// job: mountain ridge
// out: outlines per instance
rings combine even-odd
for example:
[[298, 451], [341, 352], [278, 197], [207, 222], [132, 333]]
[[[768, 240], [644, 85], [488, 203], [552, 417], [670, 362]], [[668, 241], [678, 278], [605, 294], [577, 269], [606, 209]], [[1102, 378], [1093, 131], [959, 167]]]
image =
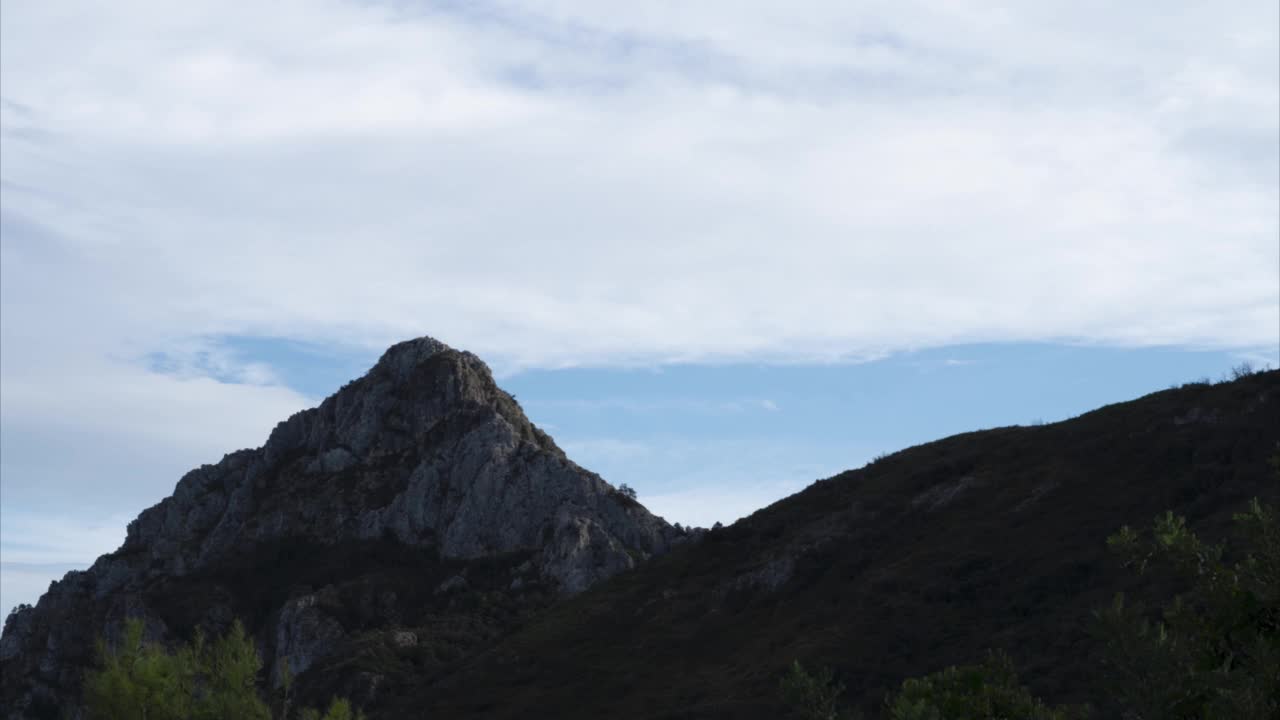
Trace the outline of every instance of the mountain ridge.
[[238, 618], [250, 628], [267, 668], [266, 685], [278, 687], [282, 662], [295, 674], [297, 698], [312, 705], [342, 693], [378, 717], [466, 717], [773, 718], [783, 711], [774, 692], [781, 669], [793, 659], [835, 667], [856, 706], [871, 711], [901, 679], [978, 658], [985, 646], [1010, 649], [1036, 692], [1054, 701], [1083, 701], [1089, 651], [1079, 629], [1090, 611], [1116, 589], [1142, 589], [1107, 564], [1102, 539], [1118, 527], [1172, 508], [1219, 537], [1244, 499], [1280, 495], [1265, 462], [1279, 450], [1280, 370], [1213, 385], [1197, 383], [1106, 406], [1058, 424], [973, 431], [916, 446], [822, 480], [725, 528], [681, 532], [573, 461], [528, 419], [478, 358], [425, 337], [392, 346], [369, 371], [322, 402], [279, 423], [261, 448], [237, 451], [183, 475], [171, 496], [139, 514], [120, 549], [54, 584], [37, 604], [10, 615], [0, 641], [0, 696], [7, 718], [77, 717], [79, 677], [92, 662], [96, 637], [116, 638], [125, 617], [143, 618], [148, 638], [179, 643], [198, 627], [217, 635]]
[[917, 445], [816, 483], [690, 545], [609, 580], [542, 613], [511, 635], [467, 660], [451, 677], [422, 687], [389, 710], [389, 717], [402, 717], [410, 707], [429, 716], [515, 718], [533, 714], [565, 718], [777, 718], [788, 711], [777, 696], [778, 681], [791, 661], [833, 668], [851, 706], [877, 718], [887, 695], [908, 678], [982, 660], [989, 648], [1009, 651], [1034, 693], [1053, 703], [1091, 703], [1103, 718], [1119, 716], [1106, 697], [1095, 697], [1098, 649], [1089, 632], [1093, 609], [1109, 605], [1116, 591], [1153, 601], [1179, 589], [1158, 578], [1137, 578], [1109, 556], [1105, 539], [1125, 524], [1142, 526], [1167, 510], [1178, 513], [1207, 540], [1223, 540], [1250, 498], [1280, 502], [1273, 458], [1280, 458], [1280, 371], [1267, 371], [1219, 384], [1195, 383], [1102, 407], [1063, 422], [973, 431]]
[[[261, 448], [237, 451], [185, 474], [171, 495], [130, 521], [122, 547], [55, 583], [34, 607], [20, 609], [7, 620], [0, 647], [5, 705], [35, 714], [68, 708], [81, 671], [90, 662], [93, 635], [117, 626], [124, 617], [144, 617], [151, 637], [172, 638], [175, 628], [224, 628], [245, 604], [236, 574], [269, 575], [273, 570], [251, 559], [283, 552], [294, 564], [310, 562], [300, 554], [344, 554], [343, 544], [423, 550], [463, 572], [469, 562], [520, 555], [521, 562], [509, 570], [511, 585], [539, 585], [551, 596], [576, 593], [684, 540], [685, 536], [601, 479], [573, 463], [551, 439], [528, 420], [513, 398], [498, 387], [480, 358], [427, 337], [392, 345], [369, 371], [312, 408], [298, 412], [275, 427]], [[297, 675], [348, 634], [348, 623], [326, 610], [317, 593], [278, 587], [254, 619], [272, 668], [283, 658]], [[192, 603], [168, 599], [186, 580], [210, 585], [200, 613], [158, 608]], [[91, 632], [59, 621], [82, 615], [100, 625]]]

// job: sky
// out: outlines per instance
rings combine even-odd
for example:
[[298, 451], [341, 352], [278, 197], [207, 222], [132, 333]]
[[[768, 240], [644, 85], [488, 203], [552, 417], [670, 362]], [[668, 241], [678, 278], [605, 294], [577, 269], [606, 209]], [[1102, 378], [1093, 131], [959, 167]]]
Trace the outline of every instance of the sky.
[[6, 0], [0, 7], [0, 607], [33, 601], [52, 578], [118, 546], [127, 520], [168, 494], [184, 471], [263, 441], [274, 424], [362, 374], [391, 342], [427, 334], [480, 355], [525, 408], [580, 464], [638, 489], [641, 500], [669, 520], [701, 525], [730, 520], [881, 453], [972, 428], [1055, 420], [1203, 376], [1217, 378], [1235, 363], [1280, 364], [1280, 14], [1276, 2], [820, 2], [359, 1], [46, 3]]

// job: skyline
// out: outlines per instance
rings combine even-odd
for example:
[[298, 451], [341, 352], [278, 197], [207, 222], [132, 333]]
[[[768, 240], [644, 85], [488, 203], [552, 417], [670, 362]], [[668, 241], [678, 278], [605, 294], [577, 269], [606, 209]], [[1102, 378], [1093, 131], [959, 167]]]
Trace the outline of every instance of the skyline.
[[[798, 365], [675, 366], [640, 368], [577, 368], [522, 372], [497, 379], [500, 386], [516, 395], [529, 418], [552, 436], [571, 459], [617, 486], [625, 483], [639, 491], [639, 500], [655, 514], [690, 527], [730, 523], [821, 480], [899, 450], [954, 434], [1002, 426], [1059, 422], [1102, 406], [1190, 382], [1225, 380], [1240, 362], [1259, 363], [1230, 353], [1163, 349], [1133, 350], [1045, 345], [1007, 347], [978, 345], [907, 354], [860, 364]], [[242, 442], [208, 450], [165, 446], [145, 448], [141, 457], [115, 458], [115, 475], [135, 474], [131, 489], [103, 487], [72, 458], [51, 459], [47, 448], [23, 446], [23, 436], [0, 435], [8, 472], [33, 476], [45, 492], [23, 497], [36, 512], [18, 512], [0, 503], [0, 606], [33, 603], [49, 582], [120, 546], [126, 524], [142, 510], [167, 497], [182, 474], [236, 450], [261, 446], [280, 416], [236, 434]], [[376, 361], [317, 354], [321, 349], [250, 342], [257, 360], [270, 360], [288, 386], [307, 397], [309, 408], [364, 371], [351, 374], [351, 367]], [[69, 491], [92, 509], [110, 505], [117, 510], [109, 516], [66, 512], [66, 486], [41, 484], [41, 472], [55, 478], [79, 474], [88, 481]]]
[[575, 0], [476, 3], [357, 0], [255, 4], [129, 0], [118, 3], [4, 3], [0, 37], [0, 563], [7, 604], [17, 557], [42, 568], [25, 587], [118, 545], [124, 522], [168, 493], [183, 472], [235, 448], [260, 446], [273, 425], [361, 374], [393, 342], [426, 334], [478, 355], [575, 459], [686, 524], [753, 508], [886, 451], [987, 424], [1046, 422], [1204, 376], [1216, 379], [1240, 362], [1280, 365], [1280, 5], [1046, 2], [1009, 8], [981, 2], [738, 3], [603, 5]]

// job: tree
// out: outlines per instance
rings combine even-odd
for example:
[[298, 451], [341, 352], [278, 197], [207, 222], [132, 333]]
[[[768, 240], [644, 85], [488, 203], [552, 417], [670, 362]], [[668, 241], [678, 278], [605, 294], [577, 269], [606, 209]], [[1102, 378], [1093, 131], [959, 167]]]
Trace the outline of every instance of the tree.
[[[1190, 589], [1165, 601], [1157, 618], [1119, 593], [1111, 607], [1096, 612], [1095, 633], [1102, 639], [1105, 658], [1099, 697], [1114, 698], [1126, 720], [1244, 720], [1280, 718], [1280, 512], [1253, 499], [1245, 511], [1234, 515], [1237, 529], [1234, 562], [1227, 563], [1227, 546], [1206, 544], [1187, 528], [1185, 519], [1170, 512], [1156, 518], [1149, 533], [1140, 533], [1126, 526], [1106, 541], [1140, 575], [1159, 568], [1181, 579]], [[1089, 708], [1048, 706], [1019, 684], [1012, 660], [1002, 652], [995, 652], [983, 664], [948, 668], [924, 677], [905, 680], [900, 691], [885, 702], [888, 720], [1060, 720], [1088, 717]], [[796, 661], [781, 681], [783, 695], [794, 717], [804, 720], [827, 720], [840, 717], [839, 696], [843, 690], [827, 668], [811, 675]], [[1280, 458], [1273, 460], [1280, 480]]]
[[102, 640], [98, 641], [97, 652], [101, 669], [90, 673], [85, 682], [86, 701], [91, 717], [97, 720], [184, 720], [192, 714], [191, 702], [197, 674], [192, 653], [169, 654], [159, 644], [143, 641], [144, 626], [140, 619], [131, 619], [126, 622], [120, 643], [113, 647]]
[[364, 720], [363, 712], [353, 710], [349, 701], [341, 698], [334, 698], [326, 712], [322, 715], [316, 709], [305, 709], [300, 716], [301, 720]]
[[281, 657], [278, 661], [278, 675], [280, 682], [280, 720], [288, 720], [293, 701], [293, 682], [294, 676], [287, 658]]
[[792, 663], [780, 681], [780, 693], [785, 704], [790, 708], [791, 716], [799, 720], [838, 720], [844, 716], [840, 703], [840, 697], [844, 690], [844, 685], [835, 681], [832, 670], [824, 666], [811, 675], [797, 660]]
[[[158, 643], [144, 640], [144, 623], [139, 619], [126, 620], [121, 641], [114, 646], [103, 640], [98, 641], [99, 668], [86, 675], [85, 698], [90, 719], [101, 720], [271, 720], [270, 710], [258, 694], [257, 681], [262, 665], [252, 639], [237, 619], [227, 634], [210, 645], [198, 629], [191, 643], [170, 651]], [[304, 709], [299, 716], [318, 720], [362, 720], [363, 714], [354, 710], [347, 699], [334, 698], [324, 716], [314, 709]], [[286, 672], [286, 688], [281, 718], [287, 717], [292, 677]]]
[[1280, 552], [1280, 526], [1275, 508], [1262, 505], [1255, 497], [1245, 512], [1234, 515], [1239, 538], [1238, 561], [1230, 565], [1224, 561], [1225, 545], [1208, 545], [1187, 528], [1185, 519], [1168, 512], [1156, 519], [1150, 533], [1139, 533], [1126, 526], [1108, 539], [1108, 545], [1140, 574], [1156, 568], [1170, 571], [1191, 587], [1166, 603], [1155, 620], [1139, 603], [1129, 603], [1123, 594], [1117, 594], [1111, 607], [1096, 613], [1096, 630], [1105, 645], [1105, 675], [1127, 718], [1207, 719], [1280, 717]]
[[237, 620], [228, 634], [210, 646], [198, 630], [193, 642], [170, 653], [159, 643], [144, 641], [144, 622], [135, 618], [126, 621], [121, 642], [114, 648], [101, 639], [98, 644], [99, 670], [90, 672], [85, 682], [86, 702], [91, 718], [109, 720], [216, 720], [233, 716], [247, 720], [270, 720], [269, 709], [257, 696], [256, 677], [262, 666], [255, 647]]
[[247, 636], [241, 623], [237, 619], [228, 633], [217, 641], [207, 653], [201, 653], [204, 647], [203, 636], [198, 632], [192, 650], [197, 666], [201, 669], [204, 680], [203, 692], [199, 697], [193, 717], [199, 720], [216, 720], [222, 718], [242, 718], [246, 720], [270, 720], [269, 709], [257, 695], [256, 682], [262, 664], [252, 640]]
[[1077, 716], [1076, 710], [1049, 707], [1020, 685], [1011, 659], [1002, 652], [994, 652], [982, 664], [948, 668], [924, 677], [906, 680], [898, 694], [887, 702], [888, 719], [895, 720], [998, 720], [1017, 718], [1021, 720], [1065, 720]]
[[1230, 378], [1233, 380], [1239, 380], [1252, 375], [1258, 372], [1250, 362], [1245, 361], [1234, 367], [1230, 370]]
[[632, 500], [636, 500], [637, 496], [636, 490], [624, 482], [618, 488], [619, 493]]

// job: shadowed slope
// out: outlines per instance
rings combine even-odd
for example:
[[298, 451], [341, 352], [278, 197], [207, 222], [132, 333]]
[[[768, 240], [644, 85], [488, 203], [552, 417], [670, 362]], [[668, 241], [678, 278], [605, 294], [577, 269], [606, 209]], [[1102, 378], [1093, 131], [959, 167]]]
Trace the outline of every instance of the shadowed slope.
[[1142, 524], [1169, 508], [1211, 537], [1219, 537], [1248, 498], [1280, 496], [1269, 461], [1280, 447], [1280, 372], [1267, 372], [1217, 386], [1193, 385], [1110, 406], [1058, 424], [977, 431], [921, 445], [818, 483], [723, 530], [562, 604], [444, 680], [429, 684], [388, 717], [777, 718], [777, 679], [791, 659], [835, 668], [852, 702], [872, 712], [904, 678], [983, 658], [986, 648], [1008, 648], [1034, 691], [1055, 702], [1103, 701], [1091, 695], [1094, 644], [1085, 635], [1090, 611], [1136, 582], [1107, 557], [1104, 539], [1124, 523]]

